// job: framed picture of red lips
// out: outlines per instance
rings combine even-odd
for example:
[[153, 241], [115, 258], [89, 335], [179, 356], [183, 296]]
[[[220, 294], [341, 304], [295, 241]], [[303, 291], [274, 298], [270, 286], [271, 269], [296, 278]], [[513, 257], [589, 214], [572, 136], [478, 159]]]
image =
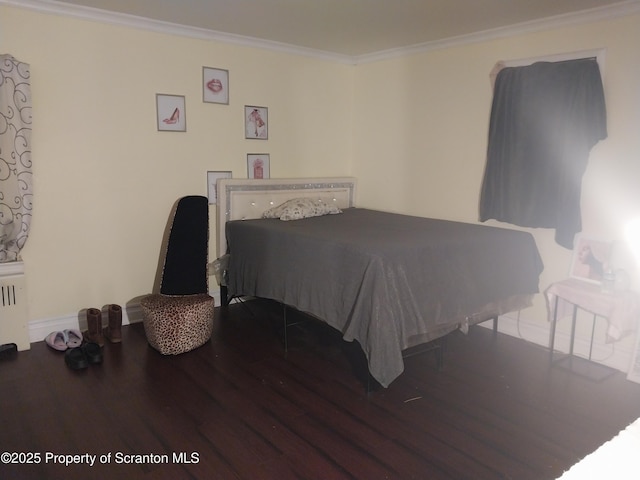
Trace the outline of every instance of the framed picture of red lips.
[[228, 70], [208, 67], [203, 67], [203, 102], [208, 103], [229, 104], [229, 74]]

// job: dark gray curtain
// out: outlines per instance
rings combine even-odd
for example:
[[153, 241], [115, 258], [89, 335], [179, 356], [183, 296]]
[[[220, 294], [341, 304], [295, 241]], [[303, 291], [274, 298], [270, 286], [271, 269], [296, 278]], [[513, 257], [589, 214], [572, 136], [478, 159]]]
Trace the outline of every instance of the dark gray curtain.
[[581, 230], [580, 202], [582, 177], [586, 169], [590, 150], [600, 140], [607, 137], [605, 100], [599, 68], [596, 59], [580, 59], [560, 62], [539, 62], [525, 67], [507, 67], [500, 71], [496, 80], [490, 122], [487, 159], [480, 201], [480, 221], [494, 219], [520, 226], [554, 228], [556, 243], [572, 249], [574, 235]]

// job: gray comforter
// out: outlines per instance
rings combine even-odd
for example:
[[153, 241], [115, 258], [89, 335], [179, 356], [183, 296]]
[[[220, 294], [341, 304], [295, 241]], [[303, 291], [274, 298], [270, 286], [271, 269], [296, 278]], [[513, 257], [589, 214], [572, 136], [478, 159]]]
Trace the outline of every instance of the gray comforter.
[[227, 284], [229, 294], [254, 296], [276, 300], [316, 316], [341, 332], [345, 340], [359, 342], [368, 360], [370, 373], [382, 386], [386, 387], [404, 371], [402, 350], [445, 335], [466, 323], [488, 318], [484, 313], [505, 313], [505, 304], [521, 308], [513, 299], [523, 298], [538, 292], [538, 277], [542, 270], [542, 263], [533, 237], [528, 232], [352, 208], [338, 214], [287, 222], [267, 219], [228, 222], [226, 229], [230, 255]]

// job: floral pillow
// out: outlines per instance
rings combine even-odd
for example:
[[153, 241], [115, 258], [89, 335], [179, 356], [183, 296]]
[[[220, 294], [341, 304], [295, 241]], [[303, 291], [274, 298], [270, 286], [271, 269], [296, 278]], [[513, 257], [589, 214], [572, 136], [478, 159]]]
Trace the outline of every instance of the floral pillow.
[[339, 214], [343, 212], [337, 206], [326, 203], [320, 200], [314, 200], [310, 198], [297, 198], [288, 201], [278, 206], [272, 208], [264, 212], [262, 218], [278, 218], [284, 221], [288, 221], [331, 214]]

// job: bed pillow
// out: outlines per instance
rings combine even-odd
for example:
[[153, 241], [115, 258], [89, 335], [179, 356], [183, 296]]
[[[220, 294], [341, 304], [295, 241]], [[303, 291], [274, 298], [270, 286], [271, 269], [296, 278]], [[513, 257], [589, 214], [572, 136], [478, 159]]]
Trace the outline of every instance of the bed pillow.
[[264, 212], [262, 218], [278, 218], [284, 221], [288, 221], [331, 214], [338, 214], [343, 212], [337, 206], [309, 198], [298, 198], [289, 200], [278, 206], [272, 208]]

